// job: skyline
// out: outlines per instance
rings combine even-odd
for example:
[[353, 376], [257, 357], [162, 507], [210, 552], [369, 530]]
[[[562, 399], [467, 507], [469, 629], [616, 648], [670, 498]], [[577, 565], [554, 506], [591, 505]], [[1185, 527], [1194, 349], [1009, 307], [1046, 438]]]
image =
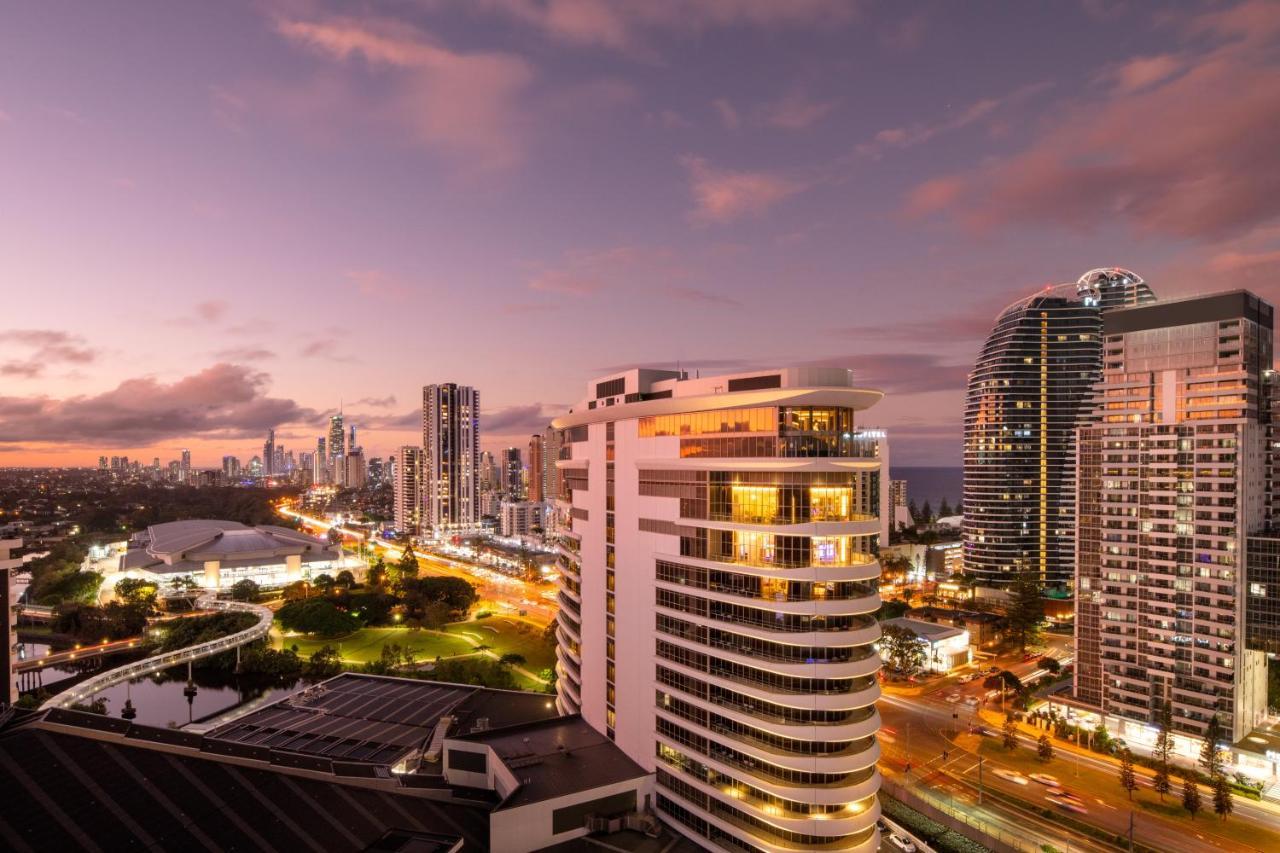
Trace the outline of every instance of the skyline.
[[[588, 378], [633, 364], [727, 373], [776, 363], [852, 367], [857, 383], [887, 391], [867, 425], [889, 428], [894, 465], [959, 465], [965, 378], [1000, 308], [1041, 288], [1113, 264], [1135, 270], [1164, 298], [1243, 286], [1279, 302], [1280, 134], [1267, 106], [1280, 101], [1280, 7], [1255, 1], [1156, 10], [1102, 2], [1050, 8], [851, 7], [839, 2], [658, 2], [641, 7], [495, 0], [466, 6], [369, 3], [358, 20], [319, 2], [277, 2], [177, 11], [157, 2], [73, 10], [29, 5], [11, 12], [0, 44], [0, 275], [10, 283], [0, 335], [0, 465], [95, 465], [100, 454], [167, 461], [189, 446], [198, 467], [259, 452], [268, 427], [288, 449], [309, 450], [340, 402], [369, 452], [384, 457], [421, 434], [421, 386], [452, 381], [481, 390], [483, 448], [517, 447], [580, 399]], [[1048, 30], [1051, 40], [1014, 37]]]

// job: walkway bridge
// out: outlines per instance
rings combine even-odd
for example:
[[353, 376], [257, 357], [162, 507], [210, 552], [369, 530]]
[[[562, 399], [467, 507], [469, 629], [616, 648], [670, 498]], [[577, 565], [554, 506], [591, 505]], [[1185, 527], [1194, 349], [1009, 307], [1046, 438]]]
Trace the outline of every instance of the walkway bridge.
[[243, 602], [218, 599], [215, 595], [201, 596], [196, 603], [200, 610], [211, 611], [253, 613], [258, 621], [252, 626], [240, 632], [192, 646], [159, 654], [100, 673], [52, 697], [42, 705], [41, 709], [66, 708], [77, 702], [86, 701], [104, 689], [178, 665], [190, 663], [265, 638], [269, 633], [274, 616], [271, 610], [264, 606]]

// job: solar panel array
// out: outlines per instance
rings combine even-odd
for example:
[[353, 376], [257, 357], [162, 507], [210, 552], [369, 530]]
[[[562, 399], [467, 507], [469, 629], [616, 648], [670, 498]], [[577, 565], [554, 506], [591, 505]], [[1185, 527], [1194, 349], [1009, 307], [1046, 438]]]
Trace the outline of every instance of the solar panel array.
[[233, 721], [207, 734], [214, 739], [348, 761], [388, 764], [429, 738], [438, 720], [475, 692], [476, 688], [428, 682], [412, 682], [347, 675], [329, 681]]

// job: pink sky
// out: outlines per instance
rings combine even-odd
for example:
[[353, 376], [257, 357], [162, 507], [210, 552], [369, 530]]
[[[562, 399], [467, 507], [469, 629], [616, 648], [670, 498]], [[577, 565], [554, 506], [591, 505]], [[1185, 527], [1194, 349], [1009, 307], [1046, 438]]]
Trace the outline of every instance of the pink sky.
[[5, 13], [0, 53], [0, 464], [93, 465], [101, 453], [167, 461], [189, 446], [198, 465], [257, 454], [268, 426], [293, 450], [309, 449], [340, 402], [374, 454], [416, 439], [421, 385], [452, 380], [481, 388], [486, 447], [518, 444], [581, 394], [587, 378], [622, 365], [681, 365], [706, 372], [809, 362], [846, 366], [888, 395], [865, 419], [890, 430], [897, 464], [958, 464], [963, 383], [978, 345], [1000, 307], [1035, 288], [1111, 264], [1139, 271], [1162, 296], [1242, 286], [1280, 300], [1280, 5], [1258, 1], [1157, 6], [1101, 2], [854, 5], [836, 0], [649, 0], [502, 0], [353, 4], [288, 0], [182, 6], [159, 1], [124, 4], [21, 4]]

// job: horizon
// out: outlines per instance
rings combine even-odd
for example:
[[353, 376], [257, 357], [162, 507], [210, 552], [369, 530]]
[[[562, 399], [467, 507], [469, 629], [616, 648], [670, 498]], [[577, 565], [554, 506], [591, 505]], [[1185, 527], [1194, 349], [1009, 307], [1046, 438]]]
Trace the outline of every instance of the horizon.
[[1270, 118], [1280, 97], [1280, 6], [1256, 0], [1153, 9], [1131, 4], [853, 6], [837, 1], [578, 5], [554, 15], [546, 3], [368, 4], [358, 16], [323, 0], [177, 9], [156, 0], [122, 7], [22, 5], [8, 14], [0, 51], [0, 274], [11, 285], [0, 335], [0, 466], [95, 467], [99, 455], [174, 460], [185, 446], [202, 469], [259, 453], [267, 428], [290, 450], [309, 452], [340, 405], [373, 457], [419, 441], [421, 386], [451, 380], [480, 390], [483, 449], [518, 447], [578, 400], [588, 379], [622, 367], [674, 365], [718, 373], [807, 363], [851, 368], [858, 383], [887, 392], [865, 423], [888, 431], [893, 461], [908, 467], [960, 467], [964, 382], [999, 310], [1010, 302], [1103, 265], [1136, 270], [1162, 299], [1241, 286], [1280, 302], [1280, 133]]

